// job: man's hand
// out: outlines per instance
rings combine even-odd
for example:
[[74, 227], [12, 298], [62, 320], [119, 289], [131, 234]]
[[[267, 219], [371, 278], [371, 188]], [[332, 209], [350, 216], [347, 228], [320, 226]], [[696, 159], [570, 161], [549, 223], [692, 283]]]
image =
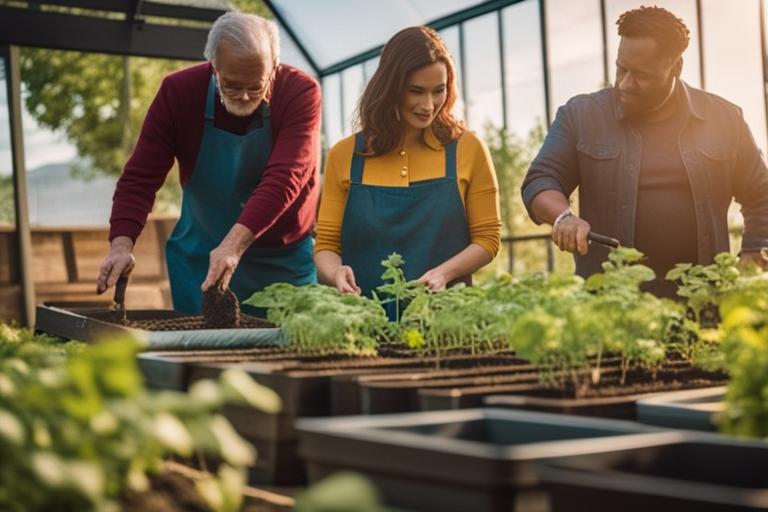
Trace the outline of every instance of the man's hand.
[[205, 292], [212, 286], [218, 285], [222, 289], [227, 289], [234, 273], [239, 263], [241, 256], [253, 241], [253, 235], [249, 229], [243, 225], [239, 224], [235, 224], [218, 247], [212, 250], [209, 255], [209, 269], [206, 277], [201, 286], [201, 290]]
[[134, 244], [131, 238], [126, 236], [118, 236], [112, 240], [109, 254], [102, 262], [99, 267], [97, 279], [97, 293], [101, 294], [114, 285], [121, 276], [130, 274], [135, 266], [135, 258], [133, 254], [133, 250]]
[[764, 270], [768, 270], [768, 249], [761, 249], [763, 250], [747, 251], [741, 251], [739, 264], [744, 267], [747, 267], [755, 265]]
[[574, 215], [569, 215], [558, 222], [556, 227], [553, 228], [552, 235], [552, 240], [561, 250], [573, 253], [577, 251], [581, 255], [586, 255], [588, 251], [588, 235], [591, 230], [590, 224], [582, 219]]
[[361, 289], [356, 284], [353, 270], [350, 266], [342, 265], [335, 272], [333, 281], [335, 286], [340, 293], [353, 293], [357, 295], [361, 295]]
[[429, 289], [433, 291], [440, 291], [445, 290], [448, 283], [446, 273], [437, 267], [428, 271], [419, 278], [418, 282], [422, 283]]

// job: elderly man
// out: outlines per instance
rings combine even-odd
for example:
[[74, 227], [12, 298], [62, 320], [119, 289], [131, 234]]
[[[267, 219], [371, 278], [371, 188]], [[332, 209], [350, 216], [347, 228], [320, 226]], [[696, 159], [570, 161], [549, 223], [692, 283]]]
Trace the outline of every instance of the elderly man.
[[115, 284], [119, 277], [130, 273], [134, 265], [133, 247], [151, 211], [156, 193], [176, 159], [179, 164], [183, 193], [181, 216], [165, 248], [174, 309], [193, 315], [201, 310], [201, 293], [212, 286], [231, 287], [240, 300], [272, 283], [287, 282], [299, 285], [316, 282], [310, 233], [315, 219], [318, 191], [316, 151], [321, 109], [320, 88], [315, 80], [297, 69], [279, 63], [279, 35], [275, 23], [254, 15], [231, 12], [220, 17], [211, 28], [204, 53], [209, 62], [184, 69], [165, 78], [147, 114], [136, 146], [116, 187], [110, 223], [111, 251], [100, 266], [97, 287], [100, 294]]
[[[587, 237], [590, 230], [618, 238], [623, 245], [635, 247], [647, 255], [646, 264], [656, 272], [657, 278], [647, 289], [660, 296], [675, 297], [675, 284], [662, 279], [677, 262], [709, 264], [717, 253], [729, 250], [727, 212], [733, 197], [742, 205], [745, 221], [741, 259], [766, 266], [760, 251], [768, 246], [768, 170], [738, 107], [717, 96], [690, 86], [679, 79], [683, 64], [682, 54], [689, 42], [689, 31], [680, 19], [661, 7], [643, 7], [623, 13], [617, 22], [620, 41], [614, 87], [573, 98], [560, 108], [540, 151], [530, 167], [522, 187], [523, 200], [533, 221], [553, 224], [553, 241], [563, 250], [576, 253], [576, 272], [585, 277], [599, 271], [608, 251], [604, 247], [588, 246]], [[580, 217], [570, 211], [568, 198], [578, 185]]]

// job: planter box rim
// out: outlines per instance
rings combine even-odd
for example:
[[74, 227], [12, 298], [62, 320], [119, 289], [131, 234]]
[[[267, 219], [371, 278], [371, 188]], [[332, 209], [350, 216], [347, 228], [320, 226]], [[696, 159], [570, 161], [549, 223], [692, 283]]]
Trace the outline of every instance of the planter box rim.
[[[672, 440], [682, 439], [682, 434], [627, 421], [568, 416], [536, 412], [486, 408], [377, 415], [328, 418], [304, 418], [297, 420], [296, 431], [338, 438], [347, 438], [380, 446], [394, 444], [398, 447], [506, 461], [522, 461], [613, 450], [619, 438], [632, 444], [653, 442], [657, 436]], [[605, 436], [596, 437], [533, 442], [514, 445], [498, 445], [477, 441], [434, 437], [426, 435], [389, 429], [401, 426], [412, 426], [482, 420], [484, 419], [499, 419], [556, 426], [569, 426], [579, 428], [606, 429]]]
[[[631, 471], [611, 469], [595, 469], [583, 462], [577, 454], [571, 461], [569, 456], [552, 458], [535, 462], [536, 472], [544, 483], [574, 486], [586, 489], [606, 489], [612, 491], [656, 496], [724, 505], [747, 507], [761, 510], [768, 507], [768, 488], [740, 487], [673, 477], [657, 476]], [[693, 444], [719, 444], [748, 446], [763, 450], [768, 454], [768, 444], [761, 441], [745, 441], [726, 438], [713, 434], [692, 433], [681, 433], [681, 438], [659, 436], [655, 438], [649, 437], [632, 446], [622, 446], [618, 451], [647, 447]]]
[[685, 404], [689, 401], [695, 401], [710, 398], [716, 398], [723, 397], [728, 386], [716, 386], [712, 387], [685, 390], [670, 392], [655, 393], [639, 401], [638, 404], [645, 404], [663, 406], [679, 406], [684, 404], [692, 407], [695, 404]]

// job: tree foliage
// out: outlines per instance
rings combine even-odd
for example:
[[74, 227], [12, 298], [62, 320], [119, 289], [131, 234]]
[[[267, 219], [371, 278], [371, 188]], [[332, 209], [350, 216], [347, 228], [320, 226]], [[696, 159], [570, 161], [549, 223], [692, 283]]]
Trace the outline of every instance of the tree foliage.
[[[60, 133], [76, 147], [81, 162], [73, 167], [74, 174], [88, 178], [96, 174], [119, 175], [135, 144], [146, 113], [163, 78], [168, 74], [190, 65], [188, 61], [123, 56], [36, 48], [23, 48], [21, 54], [21, 72], [25, 107], [40, 126]], [[271, 17], [270, 13], [261, 0], [234, 0], [233, 6], [243, 11]], [[176, 174], [172, 172], [170, 182], [160, 194], [159, 201], [176, 202], [178, 198], [178, 182]], [[200, 48], [200, 60], [204, 59]]]

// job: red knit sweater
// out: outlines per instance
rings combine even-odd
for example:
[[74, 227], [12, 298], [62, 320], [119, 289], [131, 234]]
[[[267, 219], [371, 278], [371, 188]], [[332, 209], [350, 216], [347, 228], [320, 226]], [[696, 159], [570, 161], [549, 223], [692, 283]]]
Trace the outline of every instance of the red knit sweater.
[[[272, 151], [260, 182], [246, 203], [238, 221], [253, 232], [256, 246], [269, 247], [293, 243], [308, 234], [314, 225], [318, 195], [317, 153], [321, 108], [320, 86], [312, 77], [290, 66], [280, 65], [270, 99], [273, 144]], [[135, 241], [144, 226], [156, 195], [173, 164], [174, 159], [178, 160], [182, 187], [194, 171], [203, 132], [205, 101], [212, 69], [208, 62], [184, 69], [165, 78], [148, 111], [136, 145], [117, 184], [110, 221], [110, 240], [117, 236], [129, 236]], [[229, 114], [220, 103], [217, 96], [214, 123], [216, 127], [238, 134], [244, 133], [251, 120]]]

